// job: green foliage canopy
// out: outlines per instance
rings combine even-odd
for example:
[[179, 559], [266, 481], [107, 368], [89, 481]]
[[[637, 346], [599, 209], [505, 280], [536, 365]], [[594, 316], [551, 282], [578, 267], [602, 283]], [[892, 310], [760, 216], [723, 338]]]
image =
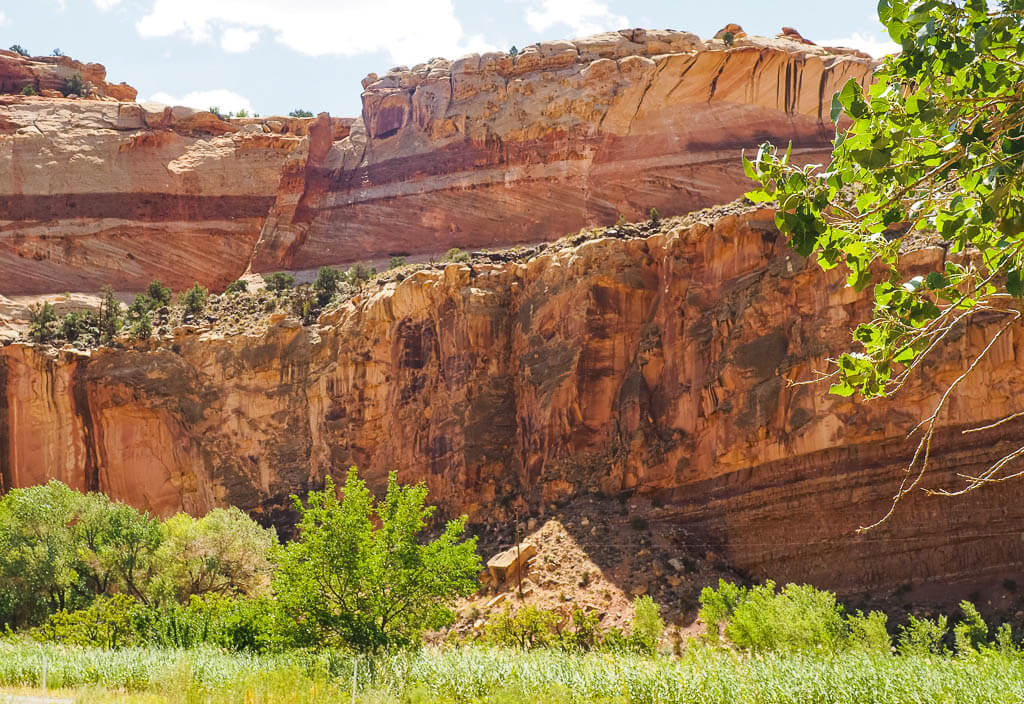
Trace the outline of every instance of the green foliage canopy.
[[376, 503], [354, 467], [347, 474], [342, 501], [338, 500], [334, 484], [328, 476], [323, 491], [311, 491], [305, 504], [293, 496], [300, 517], [298, 538], [281, 550], [273, 588], [282, 607], [295, 618], [309, 624], [321, 642], [341, 644], [367, 650], [413, 642], [422, 631], [447, 625], [455, 618], [448, 605], [455, 597], [471, 595], [478, 587], [477, 576], [481, 568], [475, 538], [463, 539], [466, 517], [449, 521], [436, 539], [424, 543], [418, 539], [434, 512], [434, 507], [425, 505], [427, 490], [424, 485], [402, 486], [391, 472], [385, 497]]
[[[839, 124], [829, 167], [794, 165], [790, 154], [764, 144], [753, 160], [744, 159], [745, 172], [760, 185], [747, 196], [754, 201], [777, 201], [776, 223], [799, 254], [815, 255], [823, 270], [845, 265], [848, 286], [861, 290], [873, 286], [874, 318], [858, 326], [852, 338], [859, 349], [841, 355], [833, 372], [832, 393], [876, 397], [896, 392], [928, 355], [975, 314], [983, 312], [996, 322], [988, 331], [993, 341], [1020, 318], [1020, 301], [1024, 292], [1024, 96], [1024, 0], [993, 2], [982, 0], [881, 0], [878, 14], [902, 52], [886, 58], [868, 90], [851, 79], [832, 100], [831, 118]], [[900, 245], [923, 232], [936, 234], [950, 244], [944, 267], [921, 276], [908, 277], [899, 266]], [[950, 395], [976, 365], [972, 362], [941, 398], [932, 416], [925, 420], [918, 454], [896, 500], [918, 486], [927, 466], [927, 449], [935, 421]], [[960, 493], [1009, 476], [1001, 473], [1007, 462], [997, 462], [954, 493]]]

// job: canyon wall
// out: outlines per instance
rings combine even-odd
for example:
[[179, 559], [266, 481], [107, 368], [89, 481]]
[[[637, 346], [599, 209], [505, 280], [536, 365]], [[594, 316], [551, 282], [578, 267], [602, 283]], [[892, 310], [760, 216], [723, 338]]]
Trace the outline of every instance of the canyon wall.
[[[894, 399], [867, 403], [830, 396], [823, 385], [799, 385], [848, 344], [852, 324], [868, 314], [867, 301], [845, 288], [842, 274], [810, 267], [781, 242], [769, 210], [736, 209], [710, 222], [653, 224], [633, 238], [614, 228], [598, 239], [577, 238], [515, 262], [493, 255], [376, 284], [308, 327], [279, 313], [265, 333], [225, 336], [208, 321], [129, 348], [78, 352], [17, 343], [0, 349], [0, 476], [5, 487], [30, 485], [54, 476], [80, 488], [98, 489], [161, 514], [232, 503], [276, 521], [289, 495], [355, 465], [378, 490], [391, 468], [405, 481], [425, 481], [446, 514], [465, 512], [479, 524], [505, 521], [515, 506], [542, 515], [569, 497], [597, 494], [642, 498], [652, 527], [685, 526], [699, 548], [756, 577], [803, 580], [847, 591], [1020, 573], [1024, 524], [1024, 484], [1010, 483], [955, 500], [917, 496], [903, 503], [890, 523], [861, 537], [853, 532], [886, 512], [911, 450], [905, 436], [993, 329], [981, 320], [963, 329]], [[1006, 424], [986, 433], [960, 434], [960, 428], [1019, 411], [1024, 328], [1002, 338], [948, 407], [933, 453], [932, 485], [955, 485], [955, 473], [971, 473], [1020, 440], [1020, 424]], [[925, 272], [941, 267], [945, 252], [936, 246], [905, 255], [907, 270]]]
[[[218, 289], [245, 271], [265, 272], [380, 259], [396, 254], [438, 254], [452, 247], [472, 248], [549, 240], [582, 227], [614, 223], [620, 214], [644, 218], [653, 206], [664, 216], [731, 200], [747, 188], [738, 153], [765, 140], [793, 144], [798, 159], [824, 161], [833, 131], [828, 115], [832, 93], [850, 78], [867, 83], [875, 62], [851, 50], [818, 47], [790, 38], [738, 38], [731, 47], [684, 32], [625, 30], [572, 41], [529, 46], [514, 56], [495, 53], [432, 62], [365, 79], [361, 118], [221, 120], [209, 112], [121, 102], [0, 95], [0, 266], [7, 274], [0, 287], [3, 296], [95, 290], [106, 283], [125, 291], [138, 290], [155, 277], [180, 290], [196, 281]], [[19, 88], [13, 65], [63, 66], [63, 57], [30, 60], [0, 51], [0, 92]], [[118, 95], [97, 72], [98, 95]]]

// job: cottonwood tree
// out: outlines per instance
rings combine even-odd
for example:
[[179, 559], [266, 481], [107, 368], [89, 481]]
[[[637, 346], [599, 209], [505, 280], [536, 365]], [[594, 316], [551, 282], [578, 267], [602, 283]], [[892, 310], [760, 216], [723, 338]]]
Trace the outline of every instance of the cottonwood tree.
[[[786, 153], [764, 144], [753, 160], [744, 159], [745, 170], [760, 186], [747, 196], [756, 201], [777, 201], [776, 223], [799, 254], [816, 257], [823, 270], [842, 265], [848, 270], [847, 285], [858, 290], [873, 286], [874, 316], [856, 328], [853, 338], [857, 348], [840, 356], [828, 373], [833, 394], [871, 398], [895, 394], [930, 355], [979, 317], [996, 322], [987, 343], [942, 394], [932, 413], [919, 424], [919, 444], [891, 507], [916, 488], [953, 496], [1024, 474], [1014, 461], [1024, 456], [1024, 446], [1006, 455], [953, 490], [923, 487], [935, 425], [953, 393], [969, 377], [999, 338], [1020, 320], [1024, 276], [1024, 0], [880, 1], [879, 16], [902, 51], [885, 59], [867, 92], [852, 80], [832, 99], [831, 118], [837, 123], [844, 114], [853, 124], [837, 132], [829, 166], [795, 166]], [[937, 233], [948, 242], [949, 254], [942, 270], [908, 279], [899, 269], [900, 243], [918, 231]]]
[[466, 516], [448, 522], [439, 536], [429, 542], [419, 539], [436, 508], [424, 505], [428, 489], [423, 485], [399, 485], [395, 473], [390, 473], [385, 497], [376, 503], [354, 467], [349, 470], [340, 502], [333, 482], [329, 476], [322, 491], [309, 492], [306, 504], [292, 497], [300, 517], [298, 538], [281, 550], [273, 586], [279, 603], [291, 616], [312, 628], [318, 641], [366, 650], [413, 643], [423, 631], [450, 624], [454, 616], [448, 604], [455, 598], [472, 594], [478, 587], [477, 576], [482, 566], [476, 551], [476, 537], [464, 539]]

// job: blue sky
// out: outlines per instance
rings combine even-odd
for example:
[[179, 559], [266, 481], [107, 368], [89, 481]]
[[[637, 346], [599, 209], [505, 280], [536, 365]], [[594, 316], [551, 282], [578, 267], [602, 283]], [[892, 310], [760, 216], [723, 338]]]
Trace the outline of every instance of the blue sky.
[[878, 55], [887, 49], [887, 38], [877, 20], [875, 0], [848, 0], [828, 3], [812, 0], [549, 0], [0, 0], [0, 47], [18, 43], [34, 54], [48, 54], [56, 48], [77, 59], [105, 63], [110, 81], [126, 81], [139, 89], [139, 99], [233, 110], [243, 107], [264, 114], [282, 114], [298, 107], [352, 117], [360, 111], [360, 81], [368, 72], [382, 73], [395, 65], [411, 65], [435, 56], [455, 57], [473, 51], [522, 47], [541, 40], [566, 38], [628, 27], [667, 28], [692, 31], [707, 39], [728, 22], [740, 23], [748, 33], [774, 36], [784, 24], [796, 28], [808, 39], [852, 45]]

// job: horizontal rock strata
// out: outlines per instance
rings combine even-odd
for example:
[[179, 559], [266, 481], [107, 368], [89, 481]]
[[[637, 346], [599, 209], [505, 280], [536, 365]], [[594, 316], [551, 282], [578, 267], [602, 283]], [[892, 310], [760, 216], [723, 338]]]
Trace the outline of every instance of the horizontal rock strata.
[[[755, 577], [788, 578], [851, 591], [1015, 572], [1023, 565], [1024, 485], [1011, 483], [958, 500], [918, 497], [903, 504], [886, 527], [859, 537], [853, 531], [886, 513], [911, 449], [905, 434], [926, 413], [997, 323], [976, 322], [965, 329], [893, 400], [866, 403], [830, 396], [822, 385], [799, 385], [848, 344], [851, 326], [868, 313], [867, 301], [845, 288], [842, 274], [809, 267], [779, 240], [770, 211], [747, 211], [704, 224], [667, 226], [648, 238], [605, 238], [549, 248], [526, 262], [451, 264], [370, 289], [309, 327], [280, 316], [265, 335], [223, 337], [200, 327], [136, 349], [101, 349], [91, 354], [16, 344], [0, 349], [0, 472], [4, 487], [29, 485], [54, 476], [80, 488], [96, 488], [161, 514], [233, 503], [277, 521], [288, 496], [356, 464], [376, 490], [394, 468], [402, 481], [425, 481], [442, 510], [484, 523], [505, 520], [516, 506], [547, 514], [553, 504], [578, 494], [645, 495], [655, 507], [647, 516], [652, 526], [684, 526], [695, 544]], [[1003, 337], [951, 404], [933, 452], [934, 484], [954, 486], [956, 473], [972, 473], [1019, 441], [1019, 426], [1007, 424], [987, 433], [963, 435], [959, 430], [1020, 410], [1022, 328]], [[941, 266], [945, 250], [933, 247], [906, 255], [907, 269], [924, 273]]]

